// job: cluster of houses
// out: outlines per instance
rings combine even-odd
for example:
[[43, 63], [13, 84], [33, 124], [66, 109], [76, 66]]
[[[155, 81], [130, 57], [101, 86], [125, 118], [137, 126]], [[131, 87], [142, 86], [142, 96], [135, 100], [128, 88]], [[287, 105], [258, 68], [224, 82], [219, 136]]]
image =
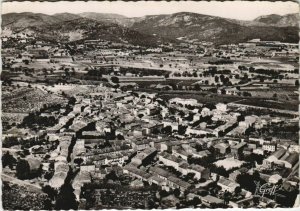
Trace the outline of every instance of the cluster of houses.
[[[285, 118], [271, 118], [255, 115], [244, 115], [236, 109], [224, 103], [218, 103], [214, 105], [200, 103], [195, 99], [182, 98], [176, 97], [166, 101], [152, 93], [129, 91], [105, 87], [99, 87], [88, 94], [84, 93], [75, 95], [76, 101], [71, 112], [66, 113], [64, 108], [54, 115], [59, 123], [42, 131], [49, 142], [58, 142], [56, 149], [48, 153], [45, 145], [31, 149], [33, 158], [28, 159], [28, 163], [38, 162], [43, 164], [43, 171], [51, 171], [53, 175], [48, 182], [51, 187], [58, 189], [62, 187], [71, 171], [75, 168], [79, 170], [72, 181], [75, 195], [79, 201], [82, 186], [87, 183], [91, 183], [94, 179], [104, 179], [109, 172], [108, 167], [113, 166], [118, 166], [122, 168], [124, 173], [133, 178], [157, 185], [166, 191], [178, 189], [183, 193], [201, 185], [205, 181], [214, 181], [211, 170], [206, 166], [191, 162], [191, 160], [198, 160], [202, 161], [208, 158], [214, 161], [231, 158], [235, 161], [242, 161], [246, 156], [257, 155], [264, 157], [262, 165], [256, 163], [256, 167], [267, 181], [274, 183], [284, 180], [292, 185], [296, 185], [290, 178], [299, 166], [299, 146], [286, 141], [249, 138], [249, 131], [263, 128], [271, 124], [280, 124]], [[144, 49], [145, 55], [136, 56], [140, 51], [139, 47], [128, 50], [121, 50], [127, 47], [102, 40], [87, 40], [81, 45], [76, 46], [77, 50], [94, 49], [81, 56], [71, 56], [70, 50], [60, 45], [37, 41], [32, 44], [32, 36], [22, 33], [10, 38], [3, 38], [4, 43], [14, 39], [26, 45], [25, 50], [19, 50], [15, 48], [4, 48], [2, 53], [4, 67], [22, 63], [26, 66], [31, 63], [44, 64], [52, 64], [55, 71], [59, 70], [56, 63], [60, 65], [78, 62], [87, 64], [96, 63], [116, 63], [112, 67], [111, 75], [119, 75], [121, 62], [128, 64], [133, 60], [138, 64], [145, 64], [152, 68], [157, 66], [163, 69], [169, 69], [176, 68], [181, 71], [194, 69], [192, 61], [182, 56], [174, 56], [177, 49], [180, 54], [194, 52], [200, 46], [204, 48], [212, 46], [208, 43], [186, 43], [179, 46], [171, 46], [174, 51], [170, 55], [164, 54], [163, 49], [171, 47], [167, 46]], [[297, 56], [296, 45], [286, 43], [268, 42], [257, 40], [253, 40], [246, 43], [241, 43], [237, 45], [225, 45], [211, 51], [201, 52], [219, 58], [248, 57], [261, 55], [273, 57], [279, 56], [292, 57]], [[233, 193], [239, 185], [236, 181], [236, 175], [230, 174], [229, 178], [223, 177], [216, 180], [223, 192], [227, 191]], [[217, 94], [239, 95], [249, 87], [239, 87], [221, 87], [217, 90]], [[194, 88], [198, 85], [211, 84], [216, 82], [214, 77], [210, 76], [207, 84], [205, 78], [193, 84], [176, 84], [176, 87]], [[220, 203], [219, 199], [212, 195], [201, 197], [203, 203]], [[158, 85], [152, 87], [160, 89], [175, 89], [170, 85]], [[130, 73], [126, 73], [120, 86], [126, 85], [126, 78], [134, 75]], [[237, 83], [241, 79], [231, 78], [230, 81]], [[285, 170], [282, 174], [272, 168]], [[239, 70], [232, 70], [231, 73], [240, 74]], [[158, 80], [165, 81], [165, 76], [160, 76]], [[45, 153], [51, 157], [44, 160]], [[253, 82], [252, 86], [256, 89], [258, 85]], [[202, 73], [209, 66], [205, 64]], [[50, 112], [41, 114], [51, 116]], [[193, 174], [191, 180], [185, 179]], [[237, 170], [243, 172], [243, 166]], [[246, 197], [250, 194], [244, 191]], [[265, 86], [261, 89], [270, 89]], [[154, 78], [149, 76], [150, 81]]]
[[[167, 191], [178, 189], [182, 192], [191, 191], [200, 186], [204, 188], [215, 180], [223, 192], [235, 193], [236, 189], [241, 186], [235, 181], [238, 174], [230, 174], [229, 178], [223, 177], [217, 178], [207, 165], [197, 164], [191, 160], [205, 161], [209, 159], [213, 161], [230, 159], [234, 162], [242, 163], [245, 156], [256, 154], [264, 157], [263, 164], [257, 166], [261, 171], [262, 176], [273, 183], [282, 179], [290, 181], [285, 174], [276, 176], [269, 170], [275, 166], [283, 168], [290, 172], [294, 172], [299, 166], [299, 146], [278, 140], [271, 140], [252, 138], [245, 139], [243, 135], [248, 128], [253, 128], [262, 121], [261, 117], [252, 115], [241, 118], [241, 114], [225, 104], [221, 103], [211, 106], [206, 106], [193, 99], [174, 98], [165, 103], [155, 94], [140, 92], [116, 92], [114, 88], [99, 87], [92, 93], [75, 95], [76, 101], [70, 113], [65, 113], [65, 109], [60, 109], [61, 113], [56, 125], [46, 129], [46, 138], [51, 142], [58, 142], [57, 146], [49, 155], [50, 159], [44, 160], [42, 154], [33, 153], [34, 158], [49, 167], [44, 171], [52, 171], [53, 175], [48, 182], [50, 186], [56, 189], [61, 188], [72, 169], [79, 169], [72, 182], [76, 199], [80, 200], [80, 194], [82, 186], [95, 180], [103, 180], [110, 171], [108, 168], [112, 166], [119, 166], [124, 174], [129, 175], [134, 180], [139, 180], [154, 184]], [[200, 198], [208, 203], [218, 203], [217, 197], [211, 195]], [[252, 194], [243, 189], [244, 198]], [[245, 167], [239, 166], [237, 172], [244, 172]], [[51, 170], [50, 163], [54, 164]]]

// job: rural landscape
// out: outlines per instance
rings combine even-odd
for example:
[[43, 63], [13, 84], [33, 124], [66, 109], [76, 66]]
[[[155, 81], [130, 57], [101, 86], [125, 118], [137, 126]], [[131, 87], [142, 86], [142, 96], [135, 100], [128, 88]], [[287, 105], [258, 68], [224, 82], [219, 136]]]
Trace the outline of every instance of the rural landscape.
[[299, 63], [299, 13], [262, 15], [250, 20], [241, 20], [185, 11], [168, 14], [150, 15], [130, 17], [115, 13], [86, 12], [76, 13], [65, 9], [70, 12], [48, 14], [29, 12], [11, 12], [2, 14], [2, 69], [1, 73], [2, 93], [2, 174], [2, 205], [5, 210], [133, 209], [202, 208], [290, 208], [300, 206], [299, 186]]

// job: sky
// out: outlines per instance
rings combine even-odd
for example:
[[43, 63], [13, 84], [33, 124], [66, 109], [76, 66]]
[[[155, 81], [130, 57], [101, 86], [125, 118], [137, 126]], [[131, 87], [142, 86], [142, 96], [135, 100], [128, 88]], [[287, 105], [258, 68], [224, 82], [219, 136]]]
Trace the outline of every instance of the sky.
[[86, 2], [81, 1], [73, 2], [60, 1], [58, 2], [6, 2], [2, 3], [2, 13], [21, 12], [27, 12], [42, 13], [51, 15], [57, 13], [67, 12], [75, 14], [84, 12], [115, 13], [129, 17], [138, 17], [148, 15], [169, 14], [179, 12], [193, 12], [208, 15], [218, 16], [228, 18], [243, 20], [252, 20], [257, 17], [263, 15], [276, 14], [283, 15], [291, 13], [299, 13], [299, 5], [294, 2], [269, 2], [265, 1], [261, 2], [230, 1], [224, 2], [218, 2], [214, 1], [210, 2], [181, 1], [177, 2], [157, 2], [153, 1], [127, 2], [118, 1], [112, 2], [107, 1], [103, 2], [90, 1]]

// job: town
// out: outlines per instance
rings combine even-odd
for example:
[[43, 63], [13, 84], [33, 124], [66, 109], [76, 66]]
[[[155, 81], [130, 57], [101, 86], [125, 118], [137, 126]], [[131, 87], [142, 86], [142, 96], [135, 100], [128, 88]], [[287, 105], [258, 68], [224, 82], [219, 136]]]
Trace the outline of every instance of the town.
[[99, 39], [65, 43], [48, 41], [28, 31], [14, 32], [4, 28], [2, 38], [2, 200], [4, 209], [63, 209], [136, 209], [197, 208], [262, 208], [295, 207], [299, 199], [299, 131], [298, 96], [299, 92], [298, 43], [252, 39], [245, 42], [217, 45], [211, 42], [179, 39], [178, 43], [165, 42], [155, 47], [142, 46]]

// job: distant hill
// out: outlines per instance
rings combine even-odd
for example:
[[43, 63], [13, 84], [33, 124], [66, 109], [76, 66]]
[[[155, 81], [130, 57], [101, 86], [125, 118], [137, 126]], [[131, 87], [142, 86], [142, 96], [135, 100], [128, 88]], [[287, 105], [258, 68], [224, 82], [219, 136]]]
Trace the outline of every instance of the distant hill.
[[52, 16], [57, 17], [55, 18], [60, 19], [62, 21], [68, 21], [77, 19], [81, 18], [80, 16], [75, 14], [69, 13], [57, 13]]
[[293, 14], [282, 16], [277, 15], [261, 16], [252, 21], [243, 21], [187, 12], [181, 12], [168, 15], [154, 15], [135, 18], [128, 18], [124, 16], [116, 14], [96, 13], [83, 13], [79, 14], [63, 13], [59, 13], [52, 15], [48, 15], [37, 13], [11, 13], [2, 15], [2, 27], [8, 28], [12, 30], [33, 30], [40, 36], [49, 39], [63, 41], [72, 41], [88, 39], [102, 39], [145, 46], [154, 46], [163, 41], [188, 41], [192, 40], [199, 41], [209, 41], [218, 44], [223, 44], [243, 42], [252, 39], [259, 38], [262, 40], [275, 40], [287, 42], [298, 42], [298, 34], [297, 15]]
[[23, 13], [13, 13], [3, 14], [2, 17], [2, 27], [8, 27], [13, 29], [16, 28], [23, 28], [31, 26], [39, 26], [47, 24], [53, 24], [58, 23], [62, 20], [54, 16], [47, 15], [39, 13], [35, 13], [25, 12]]
[[257, 17], [259, 18], [254, 19], [254, 22], [264, 23], [265, 24], [280, 27], [298, 27], [299, 25], [299, 14], [297, 13], [293, 14], [289, 14], [281, 16], [279, 15], [274, 14], [263, 16]]
[[124, 26], [132, 25], [131, 24], [134, 20], [125, 16], [117, 14], [107, 13], [98, 13], [90, 12], [87, 12], [78, 14], [80, 16], [86, 18], [92, 19], [98, 21], [106, 22], [110, 23], [114, 23]]
[[11, 13], [3, 15], [2, 27], [8, 28], [14, 31], [33, 31], [41, 38], [46, 40], [55, 42], [58, 41], [65, 42], [78, 41], [88, 39], [101, 39], [105, 40], [144, 46], [156, 46], [160, 41], [160, 39], [152, 35], [144, 34], [108, 21], [103, 21], [91, 19], [68, 13], [62, 13], [53, 15], [53, 16], [41, 14], [25, 13], [15, 14], [17, 13]]
[[263, 40], [276, 40], [288, 42], [298, 42], [298, 31], [297, 27], [280, 27], [248, 21], [248, 22], [229, 19], [199, 14], [195, 13], [182, 12], [169, 15], [159, 15], [147, 16], [136, 21], [131, 28], [138, 31], [150, 34], [154, 34], [171, 39], [176, 39], [180, 37], [184, 37], [188, 40], [210, 41], [217, 44], [232, 43], [236, 43], [246, 41], [250, 39], [259, 38]]

